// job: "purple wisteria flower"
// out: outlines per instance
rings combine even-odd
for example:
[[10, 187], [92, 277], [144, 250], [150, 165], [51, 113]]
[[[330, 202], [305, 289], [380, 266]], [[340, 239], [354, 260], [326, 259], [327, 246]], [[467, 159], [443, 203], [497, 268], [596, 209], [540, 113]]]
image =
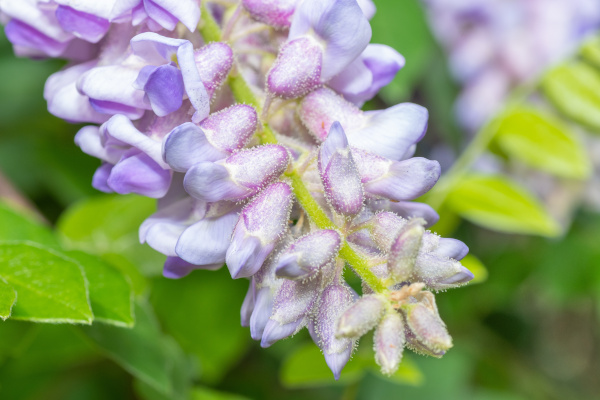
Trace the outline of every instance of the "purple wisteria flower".
[[[438, 312], [432, 291], [459, 287], [474, 277], [460, 262], [469, 250], [462, 242], [440, 237], [425, 229], [440, 218], [430, 206], [412, 201], [429, 191], [440, 177], [439, 163], [412, 155], [427, 129], [428, 111], [415, 103], [401, 103], [384, 110], [364, 112], [359, 107], [392, 80], [405, 63], [402, 56], [387, 46], [369, 43], [372, 32], [368, 21], [376, 10], [371, 0], [242, 0], [205, 9], [201, 14], [198, 0], [110, 0], [99, 2], [64, 0], [0, 0], [0, 9], [7, 23], [6, 31], [18, 54], [36, 57], [64, 57], [72, 62], [48, 79], [44, 94], [50, 112], [70, 122], [98, 124], [82, 127], [74, 141], [85, 152], [102, 161], [91, 182], [98, 190], [123, 194], [133, 193], [157, 199], [157, 209], [139, 228], [139, 240], [167, 257], [162, 274], [168, 278], [182, 278], [197, 269], [212, 270], [226, 266], [233, 279], [248, 278], [250, 287], [241, 308], [241, 324], [250, 327], [250, 335], [266, 348], [306, 327], [337, 380], [361, 337], [374, 328], [375, 358], [386, 375], [397, 370], [404, 348], [439, 357], [453, 345]], [[343, 278], [348, 267], [362, 279], [362, 293], [356, 293]]]

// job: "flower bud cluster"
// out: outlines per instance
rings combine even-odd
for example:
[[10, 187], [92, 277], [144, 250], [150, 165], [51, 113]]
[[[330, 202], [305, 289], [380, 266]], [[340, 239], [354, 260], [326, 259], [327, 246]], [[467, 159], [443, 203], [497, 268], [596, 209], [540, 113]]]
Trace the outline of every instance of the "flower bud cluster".
[[[458, 287], [474, 276], [458, 262], [469, 250], [459, 241], [441, 238], [425, 229], [439, 219], [432, 207], [412, 201], [430, 190], [441, 174], [438, 162], [412, 156], [427, 127], [427, 109], [407, 102], [380, 111], [364, 112], [359, 107], [392, 79], [405, 63], [401, 55], [385, 45], [369, 44], [374, 6], [370, 0], [243, 0], [229, 8], [219, 3], [200, 4], [195, 0], [108, 0], [102, 3], [59, 0], [0, 0], [8, 35], [19, 55], [66, 57], [73, 62], [49, 78], [44, 93], [50, 112], [69, 121], [101, 124], [83, 127], [74, 139], [83, 151], [103, 161], [93, 177], [93, 186], [104, 192], [133, 193], [158, 199], [158, 210], [140, 226], [140, 240], [167, 256], [163, 275], [179, 279], [195, 269], [216, 269], [226, 264], [233, 278], [250, 278], [250, 287], [241, 309], [242, 324], [250, 327], [251, 336], [266, 347], [307, 327], [337, 379], [360, 337], [375, 327], [375, 356], [384, 373], [392, 374], [398, 366], [404, 346], [425, 354], [441, 356], [452, 344], [430, 291]], [[342, 278], [346, 264], [363, 279], [363, 296], [359, 296]]]

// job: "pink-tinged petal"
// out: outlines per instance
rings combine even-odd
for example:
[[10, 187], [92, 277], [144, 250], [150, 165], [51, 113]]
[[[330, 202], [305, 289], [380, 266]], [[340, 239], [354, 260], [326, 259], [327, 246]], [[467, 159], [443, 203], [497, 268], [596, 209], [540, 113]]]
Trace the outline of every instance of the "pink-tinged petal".
[[256, 110], [251, 106], [243, 104], [236, 104], [218, 112], [210, 115], [199, 124], [210, 143], [216, 148], [224, 152], [231, 153], [244, 147], [249, 141], [257, 129], [258, 119]]
[[242, 0], [242, 4], [243, 6], [253, 19], [271, 26], [277, 29], [289, 28], [296, 6], [299, 2], [299, 0]]
[[183, 259], [197, 265], [218, 264], [223, 265], [225, 262], [225, 257], [235, 225], [238, 219], [238, 214], [234, 212], [215, 218], [205, 218], [192, 225], [183, 232], [179, 238], [176, 247], [176, 253]]
[[371, 39], [371, 28], [362, 11], [355, 0], [306, 0], [301, 2], [294, 15], [290, 29], [289, 40], [295, 39], [306, 34], [314, 35], [323, 42], [325, 47], [321, 79], [326, 81], [339, 73], [356, 58], [361, 54]]
[[133, 149], [125, 157], [114, 166], [107, 182], [109, 187], [119, 194], [125, 194], [134, 193], [154, 198], [159, 198], [164, 196], [168, 190], [171, 182], [172, 172], [162, 168], [146, 154]]
[[230, 172], [232, 179], [239, 185], [250, 189], [254, 195], [267, 185], [280, 177], [285, 171], [289, 164], [289, 155], [285, 147], [279, 145], [269, 144], [239, 151], [234, 153], [222, 162]]
[[228, 44], [219, 42], [214, 42], [209, 44], [194, 52], [194, 59], [202, 81], [207, 91], [210, 98], [224, 81], [232, 68], [234, 59], [232, 49]]
[[65, 31], [73, 33], [75, 36], [92, 43], [96, 43], [101, 40], [108, 31], [111, 23], [106, 19], [93, 14], [86, 13], [66, 6], [60, 5], [56, 11], [56, 17], [61, 26]]
[[267, 76], [267, 87], [269, 92], [284, 99], [291, 99], [303, 96], [318, 87], [321, 83], [321, 74], [323, 49], [319, 43], [308, 36], [304, 36], [288, 42], [282, 47], [277, 58]]
[[327, 199], [336, 212], [348, 216], [358, 214], [363, 207], [364, 197], [363, 189], [359, 173], [351, 153], [349, 145], [341, 125], [336, 121], [331, 127], [329, 134], [327, 138], [321, 147], [319, 154], [319, 171]]

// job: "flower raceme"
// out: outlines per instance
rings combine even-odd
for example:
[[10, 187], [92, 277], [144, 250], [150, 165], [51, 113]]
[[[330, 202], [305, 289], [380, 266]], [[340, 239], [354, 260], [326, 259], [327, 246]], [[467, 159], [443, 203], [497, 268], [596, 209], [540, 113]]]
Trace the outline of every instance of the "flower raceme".
[[[398, 368], [404, 347], [440, 358], [453, 344], [438, 312], [432, 291], [462, 286], [474, 276], [459, 263], [469, 250], [461, 241], [439, 237], [425, 229], [439, 218], [430, 206], [412, 201], [431, 189], [441, 174], [438, 162], [412, 156], [427, 127], [427, 109], [407, 102], [380, 111], [362, 112], [359, 107], [386, 85], [405, 64], [401, 55], [385, 45], [369, 44], [371, 31], [368, 20], [376, 10], [370, 0], [242, 0], [228, 8], [221, 2], [202, 4], [196, 0], [109, 0], [103, 3], [62, 0], [0, 0], [0, 8], [17, 55], [67, 58], [72, 62], [48, 79], [44, 93], [50, 113], [69, 121], [96, 124], [83, 127], [74, 138], [81, 150], [103, 161], [93, 177], [93, 187], [105, 192], [133, 193], [157, 199], [157, 211], [140, 226], [140, 240], [167, 256], [163, 275], [178, 279], [197, 269], [215, 270], [226, 264], [233, 278], [248, 278], [251, 284], [241, 309], [242, 325], [250, 327], [251, 336], [266, 348], [306, 327], [335, 376], [339, 376], [361, 336], [374, 328], [375, 356], [384, 373], [391, 374]], [[344, 268], [351, 268], [363, 281], [361, 296], [343, 280]]]

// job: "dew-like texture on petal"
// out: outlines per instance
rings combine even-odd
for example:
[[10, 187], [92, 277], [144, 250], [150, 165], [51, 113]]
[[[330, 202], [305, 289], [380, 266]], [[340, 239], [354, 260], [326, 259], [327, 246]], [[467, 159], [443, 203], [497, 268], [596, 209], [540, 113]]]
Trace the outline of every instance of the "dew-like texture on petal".
[[145, 92], [153, 111], [159, 116], [165, 116], [179, 109], [183, 103], [184, 87], [181, 72], [173, 62], [156, 67], [152, 66], [143, 67], [135, 83], [137, 87]]
[[331, 205], [338, 213], [346, 215], [355, 215], [363, 208], [364, 195], [359, 173], [352, 157], [352, 154], [341, 125], [336, 121], [331, 127], [329, 134], [322, 146], [319, 155], [319, 168], [322, 181], [326, 196]]
[[63, 29], [67, 32], [73, 33], [75, 36], [92, 43], [96, 43], [102, 39], [107, 32], [110, 26], [110, 22], [106, 19], [96, 15], [83, 12], [70, 7], [60, 5], [56, 11], [56, 18]]
[[445, 325], [436, 313], [421, 303], [417, 303], [408, 305], [405, 313], [407, 326], [419, 342], [436, 352], [445, 351], [452, 347], [452, 340], [446, 329]]
[[350, 145], [376, 154], [383, 157], [396, 161], [406, 158], [413, 145], [422, 139], [427, 129], [428, 112], [424, 107], [411, 103], [401, 103], [385, 110], [368, 113], [368, 120], [358, 129], [348, 129], [347, 134]]
[[261, 347], [265, 348], [269, 347], [277, 341], [281, 340], [293, 335], [302, 328], [304, 323], [305, 323], [303, 319], [301, 319], [282, 325], [278, 322], [272, 319], [270, 319], [267, 323], [264, 330], [261, 341]]
[[266, 259], [274, 248], [274, 243], [262, 243], [259, 237], [249, 234], [245, 228], [238, 223], [234, 231], [231, 243], [226, 252], [226, 263], [233, 279], [249, 277], [255, 274], [261, 267]]
[[200, 126], [205, 133], [210, 143], [216, 148], [222, 151], [231, 152], [240, 149], [246, 145], [257, 129], [258, 117], [255, 109], [251, 106], [243, 104], [237, 104], [210, 115], [200, 123]]
[[133, 150], [114, 166], [107, 182], [109, 187], [119, 194], [125, 194], [134, 193], [153, 198], [159, 198], [164, 196], [168, 190], [171, 180], [171, 171], [163, 169], [153, 160], [148, 155], [137, 150]]
[[210, 98], [218, 88], [219, 88], [226, 78], [233, 65], [233, 52], [230, 46], [225, 43], [213, 42], [194, 52], [194, 59], [201, 79]]
[[405, 342], [404, 329], [404, 321], [401, 315], [396, 312], [391, 312], [386, 315], [377, 327], [374, 336], [374, 341], [375, 359], [377, 363], [381, 368], [382, 373], [389, 375], [393, 374], [397, 370], [400, 363]]
[[408, 221], [391, 212], [385, 212], [385, 211], [377, 214], [373, 220], [373, 227], [371, 231], [373, 239], [380, 250], [386, 252], [389, 250], [403, 227], [404, 227]]
[[425, 233], [424, 226], [425, 221], [420, 219], [411, 219], [406, 223], [392, 243], [389, 254], [388, 263], [388, 268], [391, 276], [394, 280], [397, 283], [409, 280], [415, 271], [415, 263], [418, 255], [422, 247], [423, 237]]
[[296, 6], [299, 2], [299, 0], [243, 0], [240, 2], [253, 19], [271, 26], [277, 29], [289, 28]]
[[224, 158], [229, 154], [214, 147], [208, 140], [204, 131], [199, 127], [191, 122], [187, 122], [173, 129], [165, 139], [163, 143], [162, 152], [164, 161], [174, 170], [180, 172], [185, 172], [198, 163], [208, 161], [216, 161]]
[[462, 266], [460, 262], [434, 253], [421, 253], [417, 258], [414, 274], [419, 281], [424, 283], [429, 287], [436, 290], [441, 290], [451, 288], [462, 285], [472, 279], [472, 274]]
[[306, 281], [292, 280], [284, 280], [279, 289], [274, 299], [273, 315], [270, 318], [282, 325], [296, 321], [305, 317], [312, 307], [317, 299], [319, 294], [319, 290], [321, 283], [321, 279], [315, 278]]
[[80, 76], [97, 65], [97, 60], [87, 62], [75, 65], [53, 74], [47, 79], [44, 89], [44, 98], [47, 102], [48, 106], [48, 111], [53, 115], [71, 122], [80, 123], [84, 122], [95, 123], [102, 123], [109, 119], [109, 115], [98, 113], [90, 104], [88, 97], [80, 93], [77, 89], [76, 83]]
[[332, 230], [318, 230], [300, 238], [290, 245], [279, 258], [276, 268], [276, 276], [291, 279], [304, 278], [316, 272], [326, 264], [332, 261], [336, 255], [341, 245], [341, 238], [339, 232]]
[[327, 363], [334, 374], [335, 378], [338, 379], [342, 369], [350, 358], [353, 346], [353, 340], [346, 338], [337, 339], [336, 335], [338, 320], [342, 314], [355, 300], [355, 294], [349, 287], [339, 284], [331, 284], [324, 289], [318, 303], [316, 312], [314, 316], [314, 335], [313, 339], [323, 352]]
[[261, 235], [262, 240], [266, 242], [274, 240], [287, 228], [287, 222], [291, 206], [292, 198], [292, 192], [289, 185], [283, 182], [279, 182], [271, 185], [264, 190], [243, 209], [241, 216], [245, 225], [250, 232], [256, 233]]
[[414, 217], [415, 218], [423, 218], [427, 223], [427, 227], [434, 225], [439, 219], [438, 213], [430, 206], [428, 204], [408, 201], [393, 202], [388, 200], [383, 199], [381, 200], [376, 200], [369, 203], [370, 208], [375, 210], [390, 211], [406, 219]]
[[188, 227], [180, 236], [176, 246], [176, 253], [184, 260], [197, 265], [218, 264], [223, 264], [225, 261], [225, 257], [235, 225], [238, 219], [237, 213], [233, 212], [217, 218], [205, 218]]
[[266, 185], [279, 177], [287, 169], [289, 162], [289, 156], [287, 151], [283, 146], [277, 145], [265, 145], [236, 152], [224, 160], [224, 164], [230, 172], [233, 179], [236, 183], [252, 190], [252, 194], [256, 193]]
[[356, 0], [306, 0], [301, 2], [293, 17], [289, 35], [289, 41], [307, 34], [314, 35], [323, 42], [325, 49], [323, 56], [323, 66], [321, 76], [322, 80], [326, 81], [336, 75], [361, 54], [370, 41], [371, 35], [371, 28]]
[[321, 88], [314, 91], [308, 95], [302, 100], [298, 111], [300, 118], [311, 134], [321, 141], [326, 139], [332, 124], [336, 121], [340, 122], [344, 130], [353, 129], [357, 129], [363, 125], [366, 119], [360, 109], [353, 104], [349, 102], [329, 88]]
[[333, 78], [328, 84], [332, 88], [342, 95], [349, 101], [360, 106], [366, 101], [372, 99], [379, 91], [383, 87], [392, 81], [398, 71], [404, 66], [405, 60], [401, 55], [389, 46], [377, 44], [369, 44], [360, 57], [356, 59], [345, 69]]
[[385, 299], [377, 295], [365, 295], [343, 312], [338, 322], [337, 333], [337, 337], [359, 338], [375, 327], [382, 317], [386, 308]]
[[320, 44], [309, 37], [301, 37], [294, 40], [287, 42], [281, 49], [272, 67], [267, 76], [267, 87], [269, 92], [284, 99], [291, 99], [303, 96], [318, 87], [321, 82], [322, 54], [323, 50]]

